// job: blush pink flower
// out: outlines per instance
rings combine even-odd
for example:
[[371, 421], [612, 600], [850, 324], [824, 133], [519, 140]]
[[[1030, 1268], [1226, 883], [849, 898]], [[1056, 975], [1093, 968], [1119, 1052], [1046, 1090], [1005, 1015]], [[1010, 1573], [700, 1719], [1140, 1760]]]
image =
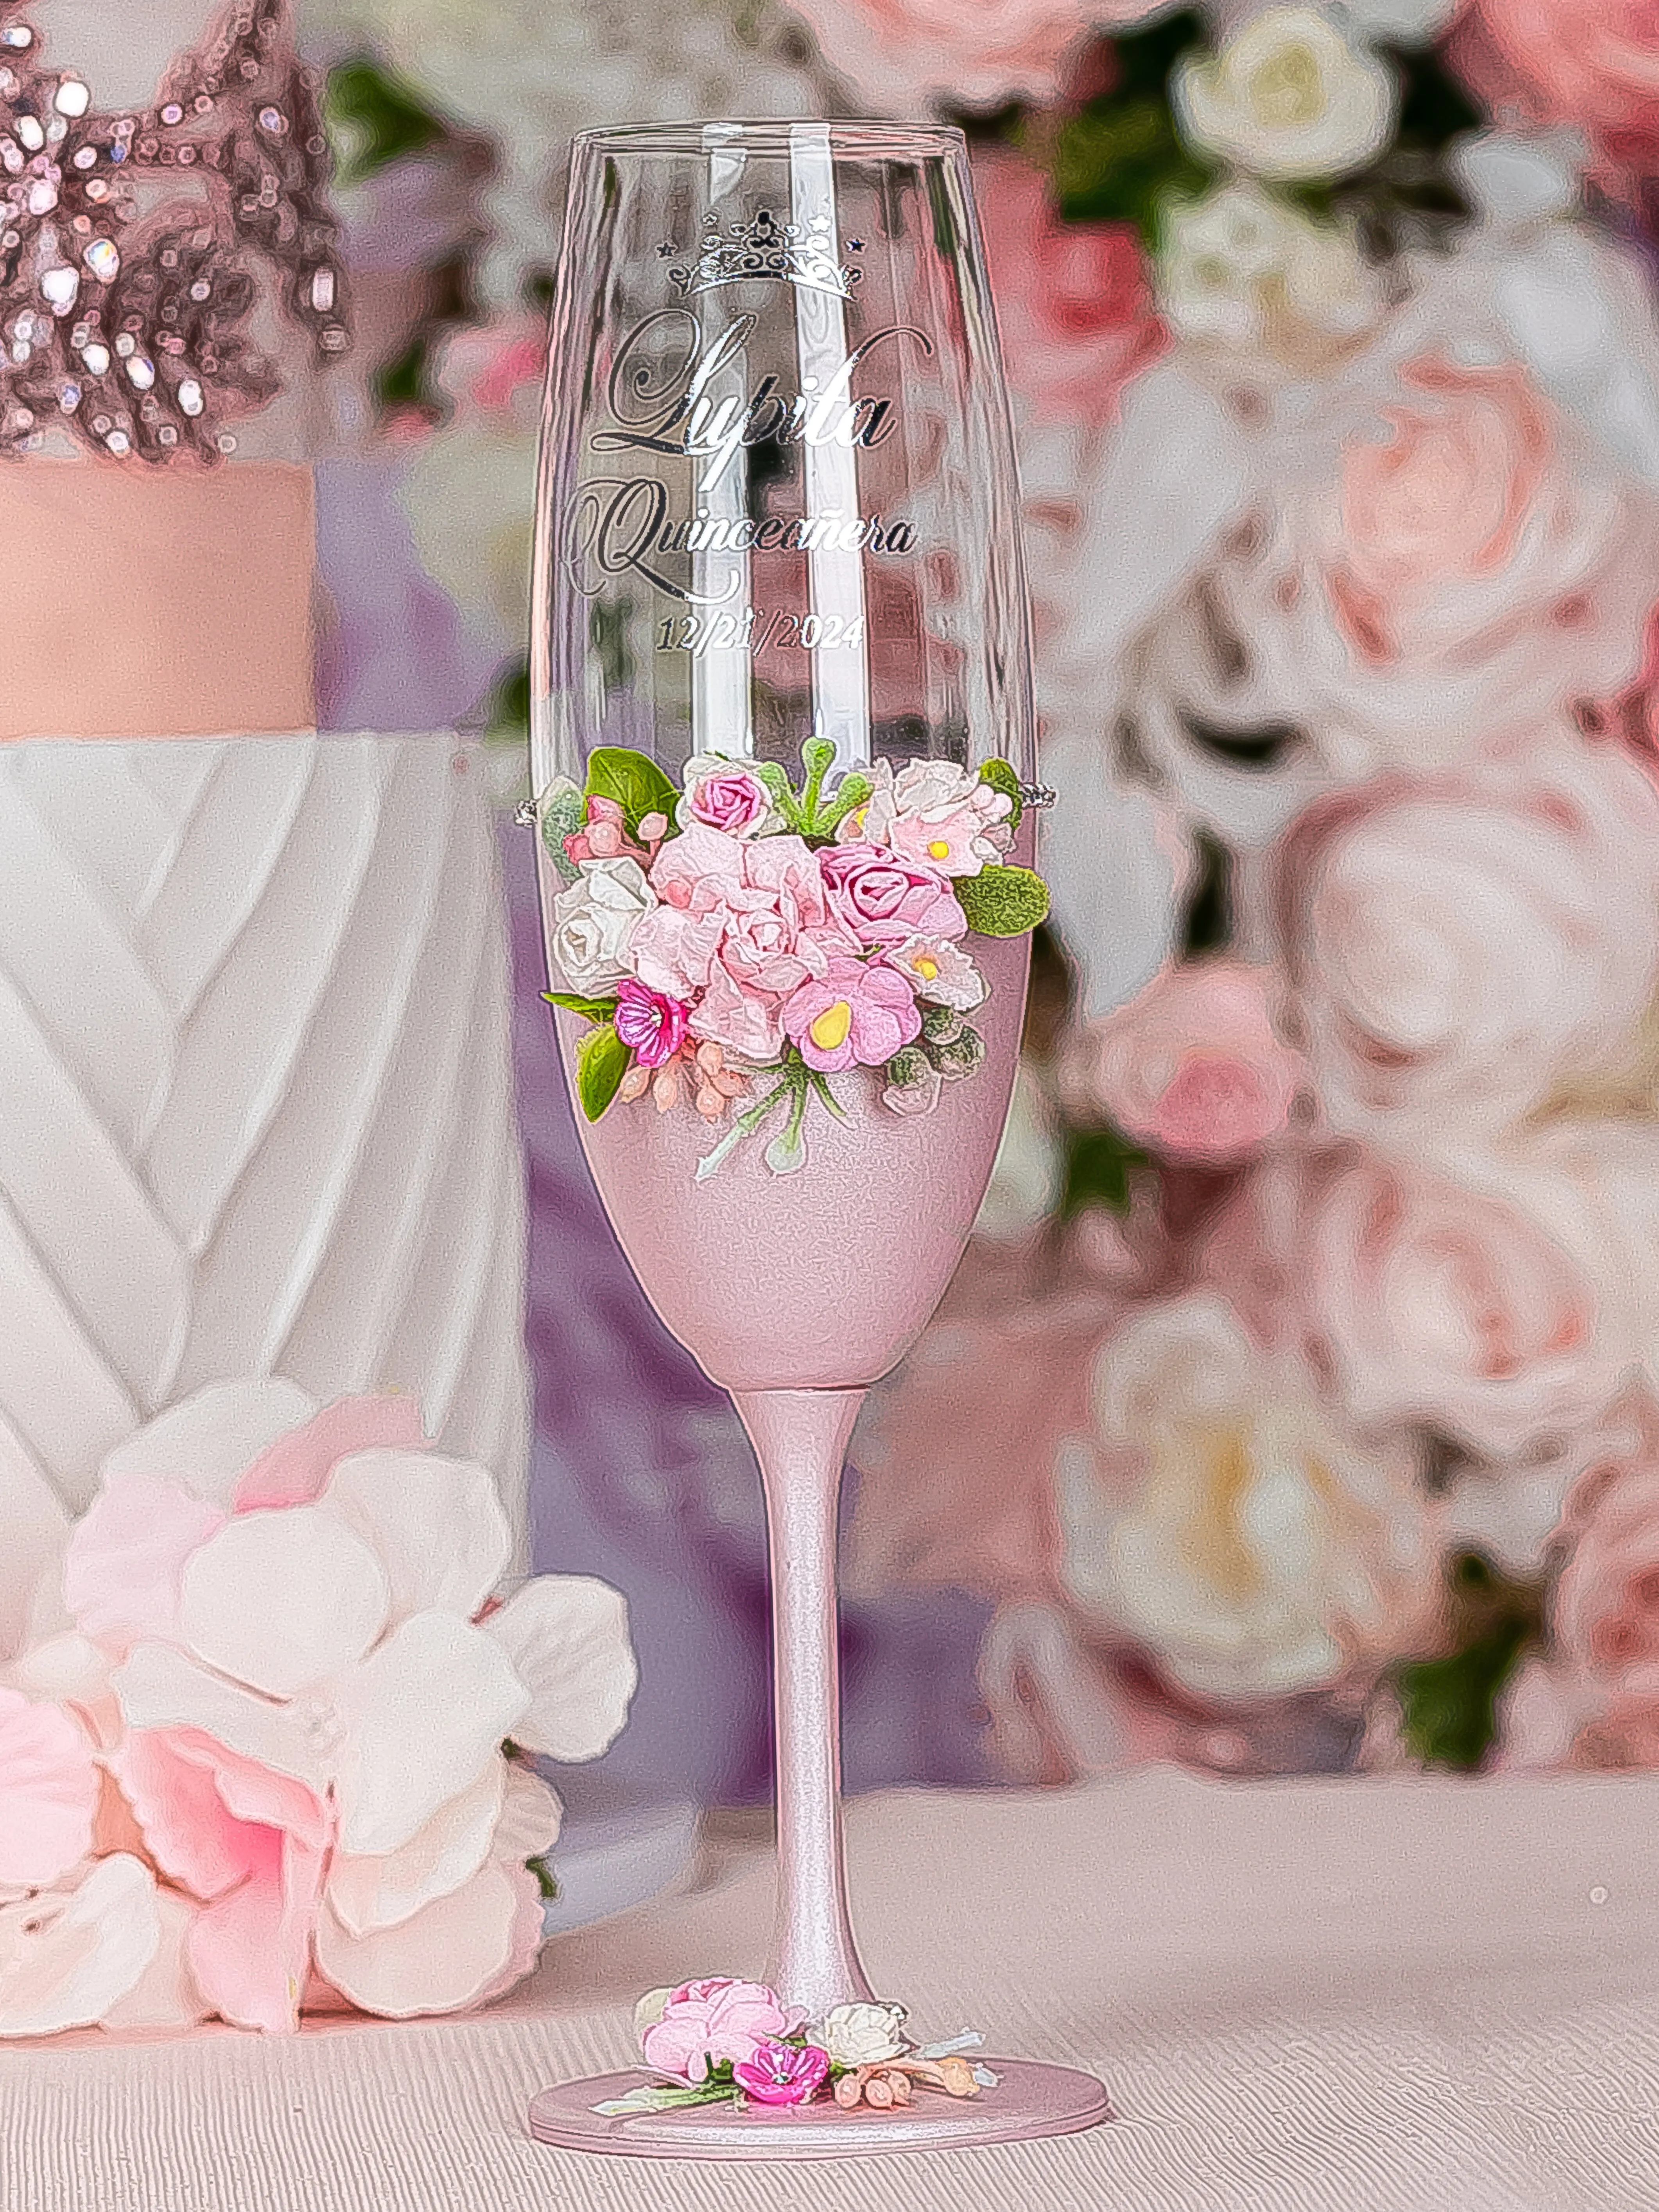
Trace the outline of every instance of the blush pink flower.
[[714, 1978], [686, 1983], [667, 1993], [659, 2016], [642, 2029], [641, 2046], [648, 2066], [696, 2084], [703, 2080], [713, 2064], [746, 2063], [775, 2038], [788, 2033], [793, 2023], [773, 1991], [764, 1985], [726, 1978]]
[[690, 1035], [717, 1046], [738, 1060], [757, 1066], [767, 1066], [777, 1058], [784, 1042], [782, 1001], [775, 994], [738, 981], [724, 966], [716, 966], [689, 1019]]
[[976, 195], [1009, 381], [1038, 422], [1079, 422], [1096, 428], [1114, 420], [1123, 386], [1165, 349], [1166, 335], [1154, 311], [1145, 260], [1132, 225], [1061, 222], [1042, 172], [1008, 150], [1000, 149], [975, 155]]
[[0, 1687], [0, 1890], [39, 1888], [58, 1881], [90, 1851], [100, 1791], [98, 1773], [88, 1740], [60, 1705], [31, 1700], [15, 1689]]
[[567, 858], [575, 864], [599, 859], [631, 858], [643, 865], [650, 864], [651, 848], [629, 836], [623, 808], [615, 800], [595, 793], [586, 799], [586, 817], [584, 829], [568, 834], [562, 842]]
[[771, 797], [766, 787], [752, 771], [734, 764], [710, 763], [703, 773], [694, 775], [689, 765], [684, 811], [687, 818], [738, 837], [752, 837], [763, 825], [771, 810]]
[[1103, 1115], [1171, 1155], [1219, 1164], [1238, 1160], [1285, 1127], [1302, 1075], [1301, 1060], [1278, 1037], [1268, 1010], [1265, 972], [1234, 962], [1208, 961], [1165, 968], [1137, 998], [1112, 1015], [1082, 1026], [1070, 1043], [1061, 1073], [1069, 1103], [1081, 1116]]
[[851, 842], [820, 850], [817, 858], [831, 915], [864, 946], [896, 945], [918, 934], [955, 939], [966, 934], [967, 920], [947, 878], [938, 868], [924, 861], [901, 858], [882, 845]]
[[658, 1068], [674, 1057], [685, 1038], [688, 1011], [684, 1004], [653, 991], [633, 978], [624, 978], [617, 987], [617, 1007], [614, 1021], [618, 1037], [633, 1051], [636, 1061], [645, 1067]]
[[830, 960], [825, 975], [809, 981], [792, 995], [781, 1010], [785, 1031], [799, 1048], [808, 1066], [822, 1073], [837, 1073], [854, 1065], [881, 1066], [919, 1035], [922, 1021], [909, 981], [892, 969], [836, 955]]
[[762, 2044], [750, 2058], [736, 2063], [733, 2070], [735, 2084], [758, 2104], [787, 2106], [807, 2102], [816, 2094], [827, 2076], [830, 2063], [827, 2053], [817, 2046], [769, 2042]]
[[1054, 98], [1071, 54], [1091, 28], [1109, 24], [1130, 26], [1154, 11], [1158, 0], [803, 0], [802, 9], [830, 62], [887, 113], [914, 114], [939, 94], [966, 106], [1000, 106], [1017, 96], [1043, 101]]

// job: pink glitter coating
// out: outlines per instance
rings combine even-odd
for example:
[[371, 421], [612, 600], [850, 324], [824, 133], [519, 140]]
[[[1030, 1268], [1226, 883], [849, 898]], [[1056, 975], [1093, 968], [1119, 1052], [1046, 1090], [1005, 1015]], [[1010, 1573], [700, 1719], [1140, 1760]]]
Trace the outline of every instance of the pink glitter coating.
[[184, 453], [212, 464], [234, 443], [226, 424], [263, 409], [282, 387], [278, 368], [251, 338], [247, 325], [259, 289], [248, 257], [257, 257], [289, 322], [307, 332], [319, 358], [336, 358], [349, 347], [346, 286], [336, 222], [325, 197], [330, 161], [313, 77], [297, 58], [288, 0], [234, 0], [202, 46], [174, 59], [151, 107], [123, 114], [100, 110], [78, 76], [46, 68], [19, 0], [0, 0], [0, 453], [23, 453], [56, 426], [95, 452], [161, 464]]

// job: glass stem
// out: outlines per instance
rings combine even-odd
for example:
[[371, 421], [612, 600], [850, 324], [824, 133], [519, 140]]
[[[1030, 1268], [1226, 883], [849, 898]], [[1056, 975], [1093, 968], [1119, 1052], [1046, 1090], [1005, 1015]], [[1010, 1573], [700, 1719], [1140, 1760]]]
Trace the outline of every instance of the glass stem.
[[854, 1943], [847, 1903], [841, 1808], [838, 1608], [836, 1585], [837, 1513], [844, 1451], [865, 1394], [861, 1391], [777, 1390], [734, 1394], [737, 1407], [757, 1453], [765, 1494], [771, 1571], [778, 1904], [767, 1978], [787, 2007], [799, 2007], [814, 2021], [836, 2003], [872, 1996]]

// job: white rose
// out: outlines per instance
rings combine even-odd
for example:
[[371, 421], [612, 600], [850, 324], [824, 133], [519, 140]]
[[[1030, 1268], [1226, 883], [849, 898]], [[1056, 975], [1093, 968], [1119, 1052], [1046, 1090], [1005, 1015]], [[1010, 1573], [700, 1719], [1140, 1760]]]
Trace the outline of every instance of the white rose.
[[1264, 367], [1273, 372], [1318, 368], [1366, 335], [1378, 323], [1386, 304], [1381, 278], [1364, 258], [1352, 223], [1315, 223], [1281, 199], [1248, 181], [1234, 181], [1198, 200], [1176, 200], [1166, 210], [1157, 270], [1158, 305], [1176, 335], [1196, 344], [1219, 346], [1246, 358], [1227, 368]]
[[833, 2064], [851, 2068], [877, 2063], [902, 2056], [910, 2046], [902, 2032], [906, 2012], [902, 2005], [855, 2001], [834, 2007], [810, 2033], [810, 2039], [826, 2052]]
[[554, 925], [550, 941], [551, 954], [574, 991], [590, 994], [617, 981], [630, 972], [627, 954], [640, 921], [658, 904], [656, 896], [637, 861], [628, 855], [582, 862], [580, 879], [554, 900]]
[[1175, 1680], [1203, 1696], [1237, 1700], [1291, 1695], [1335, 1682], [1355, 1662], [1393, 1651], [1434, 1587], [1434, 1555], [1408, 1453], [1363, 1449], [1317, 1404], [1308, 1376], [1288, 1358], [1271, 1357], [1250, 1340], [1224, 1297], [1199, 1291], [1139, 1311], [1103, 1348], [1093, 1376], [1096, 1451], [1063, 1454], [1059, 1475], [1064, 1580], [1080, 1606], [1146, 1644]]
[[1283, 179], [1337, 177], [1360, 168], [1382, 149], [1393, 128], [1397, 89], [1391, 72], [1376, 56], [1350, 45], [1326, 17], [1310, 7], [1272, 7], [1249, 22], [1216, 53], [1187, 58], [1177, 66], [1171, 85], [1177, 120], [1192, 143], [1261, 176]]

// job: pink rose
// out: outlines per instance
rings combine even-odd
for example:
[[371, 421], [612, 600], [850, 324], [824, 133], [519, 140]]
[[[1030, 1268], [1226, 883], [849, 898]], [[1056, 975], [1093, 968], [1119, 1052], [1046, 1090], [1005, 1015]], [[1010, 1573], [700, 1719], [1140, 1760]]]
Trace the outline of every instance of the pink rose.
[[1097, 428], [1114, 419], [1123, 386], [1165, 348], [1165, 335], [1155, 313], [1137, 235], [1129, 224], [1062, 222], [1042, 172], [1008, 150], [998, 149], [977, 155], [975, 162], [976, 192], [1008, 378], [1038, 421], [1078, 421]]
[[1659, 139], [1659, 13], [1650, 0], [1475, 0], [1454, 50], [1465, 72], [1486, 100], [1498, 106], [1518, 91], [1535, 120], [1579, 126], [1615, 161], [1638, 168], [1650, 167]]
[[704, 2080], [712, 2064], [747, 2063], [769, 2041], [789, 2032], [792, 2023], [772, 1990], [762, 1984], [714, 1977], [683, 1984], [668, 1994], [660, 2017], [642, 2030], [641, 2046], [647, 2063], [661, 2073], [679, 2076], [694, 2084]]
[[1103, 1115], [1165, 1152], [1214, 1163], [1235, 1161], [1285, 1127], [1301, 1076], [1301, 1061], [1276, 1035], [1268, 1011], [1265, 973], [1233, 962], [1209, 961], [1166, 968], [1127, 1006], [1078, 1030], [1070, 1045], [1060, 1076], [1073, 1110], [1082, 1116]]
[[1158, 0], [801, 0], [800, 11], [811, 25], [826, 58], [886, 113], [908, 114], [926, 109], [933, 95], [945, 94], [956, 106], [1000, 106], [1017, 95], [1050, 100], [1059, 90], [1063, 64], [1086, 33], [1097, 26], [1133, 24], [1155, 11]]
[[783, 1007], [783, 1027], [810, 1066], [823, 1073], [839, 1072], [854, 1065], [882, 1066], [921, 1032], [921, 1015], [909, 982], [894, 969], [835, 955], [830, 957], [824, 975], [808, 981], [793, 994]]
[[752, 771], [737, 767], [721, 767], [700, 776], [690, 787], [685, 808], [690, 819], [737, 837], [752, 835], [767, 818], [772, 802], [766, 787]]
[[957, 939], [966, 933], [967, 920], [946, 877], [927, 862], [902, 860], [882, 846], [855, 842], [822, 849], [817, 856], [831, 914], [843, 923], [862, 945], [896, 945], [916, 935]]
[[1342, 545], [1328, 570], [1328, 585], [1342, 626], [1362, 658], [1381, 664], [1401, 659], [1417, 623], [1438, 620], [1441, 594], [1502, 574], [1512, 565], [1553, 459], [1549, 412], [1518, 365], [1480, 368], [1423, 357], [1401, 372], [1408, 396], [1379, 411], [1389, 431], [1382, 441], [1360, 438], [1347, 444], [1340, 467]]
[[1659, 795], [1645, 775], [1616, 748], [1551, 730], [1525, 750], [1454, 776], [1378, 781], [1307, 811], [1278, 856], [1275, 900], [1279, 933], [1321, 1101], [1333, 1126], [1401, 1150], [1505, 1128], [1543, 1103], [1566, 1073], [1580, 1078], [1621, 1052], [1650, 1000], [1659, 958]]
[[1595, 1283], [1534, 1216], [1509, 1198], [1472, 1189], [1409, 1163], [1355, 1149], [1335, 1152], [1302, 1173], [1298, 1224], [1288, 1241], [1299, 1259], [1287, 1285], [1300, 1306], [1306, 1339], [1358, 1423], [1383, 1430], [1407, 1424], [1436, 1430], [1480, 1457], [1498, 1460], [1542, 1449], [1601, 1414], [1619, 1385], [1620, 1365], [1608, 1342]]
[[30, 1700], [15, 1689], [0, 1686], [0, 1889], [42, 1887], [65, 1876], [92, 1848], [100, 1777], [88, 1740], [61, 1704]]
[[1644, 1444], [1632, 1456], [1613, 1458], [1589, 1469], [1572, 1491], [1564, 1517], [1564, 1532], [1572, 1547], [1554, 1592], [1552, 1623], [1562, 1656], [1606, 1692], [1619, 1693], [1640, 1686], [1650, 1703], [1659, 1709], [1659, 1454], [1650, 1418]]

